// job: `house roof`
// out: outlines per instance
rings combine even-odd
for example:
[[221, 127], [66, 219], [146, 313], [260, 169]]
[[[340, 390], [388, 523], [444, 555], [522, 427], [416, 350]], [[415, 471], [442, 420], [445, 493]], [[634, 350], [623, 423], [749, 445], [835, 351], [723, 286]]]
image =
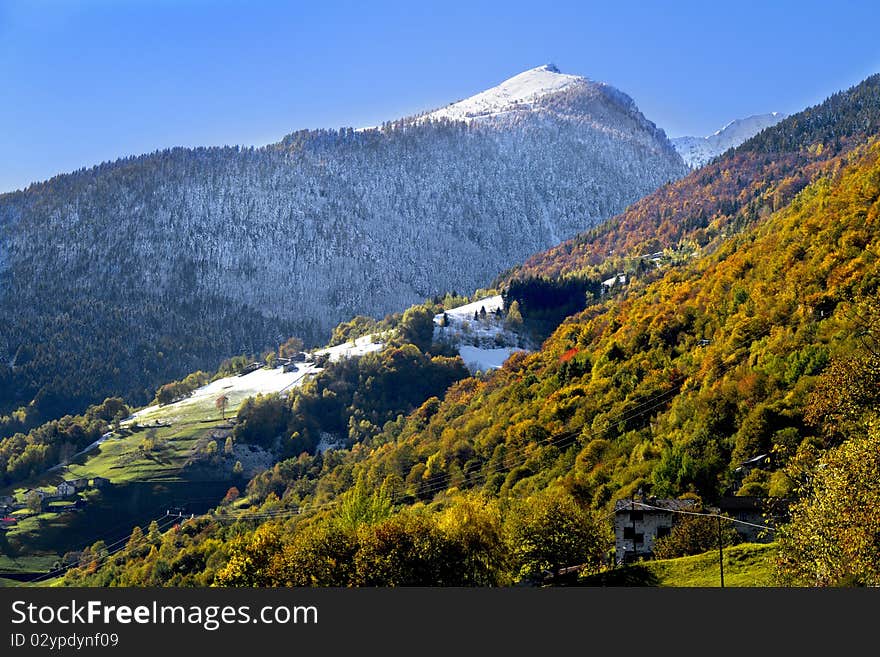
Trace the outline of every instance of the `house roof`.
[[691, 499], [668, 499], [645, 498], [633, 501], [624, 499], [618, 500], [615, 504], [615, 512], [627, 512], [632, 510], [648, 512], [657, 512], [691, 510], [696, 509], [696, 501]]
[[722, 498], [718, 504], [721, 511], [749, 511], [747, 510], [763, 511], [765, 507], [765, 502], [762, 498], [750, 496], [732, 496]]

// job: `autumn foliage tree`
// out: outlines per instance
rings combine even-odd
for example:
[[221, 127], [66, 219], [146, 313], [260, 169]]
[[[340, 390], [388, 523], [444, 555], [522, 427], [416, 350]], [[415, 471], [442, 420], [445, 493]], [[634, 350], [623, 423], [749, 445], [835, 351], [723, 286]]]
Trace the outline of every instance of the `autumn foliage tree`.
[[221, 413], [222, 419], [226, 420], [225, 419], [225, 415], [226, 409], [228, 407], [229, 399], [225, 393], [216, 398], [215, 402], [215, 406]]
[[852, 438], [828, 452], [814, 472], [809, 494], [791, 508], [791, 522], [780, 529], [777, 574], [781, 583], [821, 586], [857, 585], [880, 586], [880, 514], [880, 488], [876, 485], [880, 478], [880, 428], [875, 424], [865, 436]]

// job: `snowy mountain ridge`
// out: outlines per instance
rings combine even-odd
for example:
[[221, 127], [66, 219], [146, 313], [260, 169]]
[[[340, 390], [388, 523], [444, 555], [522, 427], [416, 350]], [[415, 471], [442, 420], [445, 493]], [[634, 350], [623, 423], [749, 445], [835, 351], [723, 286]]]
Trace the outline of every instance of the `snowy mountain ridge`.
[[508, 79], [496, 86], [465, 99], [450, 104], [445, 107], [417, 117], [419, 121], [444, 119], [468, 122], [500, 115], [512, 111], [528, 111], [544, 97], [561, 91], [575, 84], [589, 81], [584, 77], [562, 73], [552, 64], [547, 64], [523, 72]]
[[694, 169], [698, 168], [706, 164], [711, 160], [730, 149], [738, 146], [763, 130], [778, 123], [787, 116], [777, 111], [733, 120], [711, 135], [704, 137], [683, 136], [671, 139], [672, 144], [689, 166]]

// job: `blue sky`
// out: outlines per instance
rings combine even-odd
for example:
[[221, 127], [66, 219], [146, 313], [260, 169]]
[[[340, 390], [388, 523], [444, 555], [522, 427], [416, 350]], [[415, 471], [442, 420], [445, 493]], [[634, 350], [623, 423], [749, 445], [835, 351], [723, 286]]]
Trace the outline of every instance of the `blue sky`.
[[287, 2], [211, 0], [0, 0], [0, 191], [11, 190], [52, 175], [128, 155], [176, 145], [265, 144], [299, 128], [371, 125], [466, 97], [526, 69], [552, 61], [563, 71], [609, 82], [630, 94], [647, 117], [673, 135], [710, 133], [733, 118], [775, 110], [792, 113], [880, 70], [880, 4], [874, 0], [727, 2], [542, 2], [421, 1], [395, 2]]

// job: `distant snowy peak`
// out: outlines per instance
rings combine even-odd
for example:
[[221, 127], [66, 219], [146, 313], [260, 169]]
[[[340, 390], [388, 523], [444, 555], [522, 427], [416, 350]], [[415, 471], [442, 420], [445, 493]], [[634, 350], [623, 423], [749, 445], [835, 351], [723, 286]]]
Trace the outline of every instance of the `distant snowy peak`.
[[417, 117], [418, 121], [447, 119], [457, 121], [471, 122], [477, 120], [501, 116], [513, 112], [531, 111], [541, 106], [541, 101], [577, 85], [607, 86], [577, 75], [563, 74], [552, 64], [546, 64], [526, 71], [510, 78], [498, 85], [475, 95], [442, 108]]
[[783, 113], [778, 112], [756, 115], [732, 121], [708, 137], [699, 137], [685, 136], [671, 139], [672, 144], [689, 166], [695, 169], [705, 165], [714, 158], [732, 148], [738, 146], [763, 130], [777, 124], [787, 116]]
[[733, 140], [745, 140], [764, 129], [773, 126], [785, 118], [785, 114], [778, 112], [771, 112], [771, 113], [755, 115], [742, 119], [737, 119], [730, 122], [722, 128], [714, 133], [709, 138]]

